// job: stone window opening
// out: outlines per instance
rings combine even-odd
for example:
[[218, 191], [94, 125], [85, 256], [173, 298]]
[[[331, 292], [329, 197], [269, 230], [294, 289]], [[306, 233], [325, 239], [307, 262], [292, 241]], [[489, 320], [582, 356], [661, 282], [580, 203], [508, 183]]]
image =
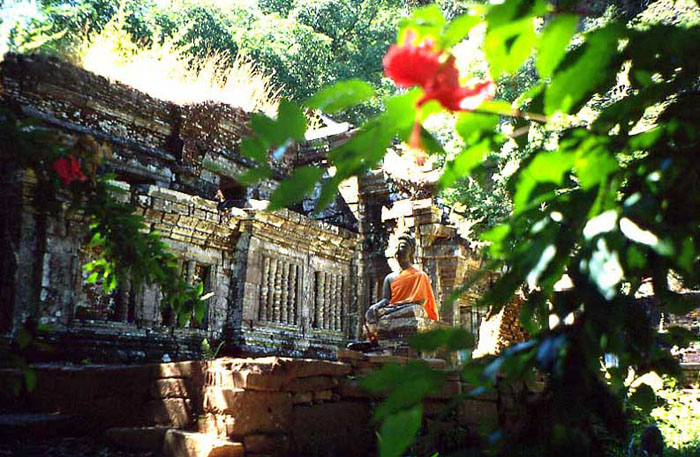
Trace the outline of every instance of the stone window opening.
[[217, 207], [220, 211], [233, 207], [240, 208], [245, 208], [247, 201], [247, 188], [241, 185], [234, 180], [226, 177], [221, 177], [218, 190], [215, 197], [218, 202]]
[[312, 319], [312, 329], [321, 330], [342, 331], [344, 318], [344, 286], [345, 278], [340, 275], [320, 271], [316, 271], [314, 277], [314, 295]]
[[472, 306], [466, 306], [461, 309], [461, 313], [460, 320], [464, 328], [477, 340], [479, 335], [479, 330], [483, 319], [486, 313], [485, 311]]
[[122, 170], [115, 170], [116, 180], [121, 181], [128, 183], [132, 185], [155, 185], [156, 181], [153, 179], [145, 176], [130, 172]]
[[[213, 266], [201, 263], [190, 261], [188, 265], [188, 275], [187, 279], [189, 283], [195, 285], [201, 283], [203, 284], [203, 294], [205, 295], [213, 291], [213, 280], [212, 276], [214, 272]], [[197, 322], [193, 315], [190, 326], [193, 328], [208, 329], [209, 321], [210, 301], [215, 297], [212, 297], [204, 302], [205, 311], [201, 322]]]
[[258, 312], [258, 321], [292, 326], [297, 326], [299, 322], [299, 286], [302, 275], [301, 266], [291, 262], [271, 256], [265, 255], [262, 259], [262, 284]]

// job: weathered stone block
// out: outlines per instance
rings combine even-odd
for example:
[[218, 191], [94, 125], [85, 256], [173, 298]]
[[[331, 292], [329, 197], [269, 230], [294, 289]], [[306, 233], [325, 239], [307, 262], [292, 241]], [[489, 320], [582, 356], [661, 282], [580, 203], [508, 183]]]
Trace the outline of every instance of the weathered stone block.
[[337, 379], [326, 376], [312, 376], [314, 377], [296, 378], [284, 384], [283, 390], [288, 391], [293, 393], [321, 391], [324, 390], [331, 389], [337, 385]]
[[291, 454], [300, 456], [313, 455], [327, 455], [337, 457], [364, 457], [371, 454], [375, 446], [375, 435], [370, 425], [370, 409], [367, 403], [341, 402], [337, 403], [327, 403], [311, 406], [294, 406], [293, 436], [294, 440]]
[[165, 435], [169, 429], [165, 427], [138, 427], [130, 428], [121, 427], [108, 429], [104, 433], [104, 438], [109, 442], [116, 446], [130, 450], [136, 451], [157, 453], [162, 449]]
[[313, 392], [314, 402], [321, 402], [328, 401], [332, 400], [333, 394], [332, 390], [321, 390], [323, 391], [319, 391]]
[[395, 363], [400, 365], [404, 365], [408, 363], [411, 359], [407, 357], [403, 357], [391, 355], [377, 354], [369, 354], [366, 356], [366, 360], [371, 363], [377, 365], [381, 365], [389, 363]]
[[147, 402], [144, 406], [144, 417], [147, 422], [159, 425], [170, 425], [175, 427], [182, 428], [190, 425], [192, 421], [192, 405], [191, 400], [179, 398], [167, 398], [165, 399], [154, 400]]
[[323, 376], [343, 376], [349, 374], [352, 368], [351, 365], [339, 362], [334, 362], [318, 360], [304, 359], [278, 358], [277, 365], [289, 378], [298, 377]]
[[157, 365], [154, 374], [156, 378], [188, 378], [194, 376], [202, 370], [202, 366], [204, 362], [196, 361], [187, 361], [181, 362], [164, 363]]
[[381, 398], [381, 394], [374, 392], [369, 392], [363, 388], [357, 380], [351, 379], [340, 379], [339, 382], [339, 388], [338, 388], [340, 396], [344, 398], [359, 398], [363, 399], [372, 398]]
[[286, 379], [286, 378], [282, 373], [264, 372], [253, 369], [248, 370], [241, 370], [232, 372], [233, 383], [236, 388], [251, 390], [266, 391], [277, 391], [281, 390], [282, 386]]
[[425, 400], [423, 403], [423, 413], [425, 417], [434, 417], [442, 415], [446, 413], [449, 408], [453, 407], [451, 403], [446, 401], [434, 400]]
[[178, 430], [170, 430], [166, 433], [163, 445], [163, 454], [167, 457], [243, 457], [245, 454], [243, 444], [215, 438], [209, 435]]
[[421, 360], [427, 365], [432, 368], [437, 369], [443, 369], [447, 368], [448, 364], [446, 360], [435, 358], [422, 358]]
[[337, 357], [339, 361], [344, 362], [348, 362], [352, 363], [352, 361], [361, 360], [365, 360], [365, 354], [361, 352], [347, 349], [342, 349], [342, 348], [337, 351]]
[[285, 435], [276, 435], [254, 434], [243, 437], [243, 443], [246, 454], [252, 453], [259, 454], [283, 455], [286, 454], [289, 448], [289, 438]]
[[407, 337], [416, 333], [428, 331], [437, 328], [438, 324], [434, 321], [430, 319], [417, 317], [413, 318], [409, 317], [407, 318], [402, 318], [384, 319], [380, 320], [377, 326], [377, 331], [381, 339], [406, 339]]
[[151, 386], [151, 396], [156, 399], [171, 398], [182, 398], [191, 396], [186, 382], [184, 379], [176, 378], [169, 378], [165, 379], [159, 379], [154, 381]]
[[242, 436], [254, 433], [271, 433], [287, 431], [291, 425], [292, 415], [292, 399], [290, 394], [285, 392], [261, 392], [238, 389], [225, 389], [214, 387], [208, 387], [205, 392], [204, 399], [204, 408], [206, 412], [231, 415], [234, 420], [232, 436]]
[[308, 404], [312, 403], [314, 396], [312, 392], [303, 392], [299, 393], [293, 394], [292, 398], [292, 402], [294, 405], [301, 404]]
[[457, 379], [447, 379], [442, 388], [438, 392], [428, 395], [428, 398], [448, 399], [453, 398], [461, 394], [461, 382]]

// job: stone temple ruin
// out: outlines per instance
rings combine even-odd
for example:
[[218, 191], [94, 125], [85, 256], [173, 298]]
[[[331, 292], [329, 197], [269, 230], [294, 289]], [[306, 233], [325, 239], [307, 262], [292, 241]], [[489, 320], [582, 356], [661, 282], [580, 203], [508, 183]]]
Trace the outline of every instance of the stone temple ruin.
[[[214, 457], [307, 455], [366, 456], [376, 448], [370, 413], [383, 396], [365, 391], [357, 380], [387, 363], [416, 363], [407, 357], [360, 353], [341, 349], [351, 340], [361, 338], [365, 310], [380, 297], [383, 278], [391, 270], [391, 249], [401, 231], [410, 230], [417, 240], [416, 264], [430, 276], [443, 325], [462, 326], [476, 333], [482, 315], [474, 304], [490, 280], [486, 279], [448, 308], [444, 305], [455, 287], [482, 265], [479, 252], [460, 231], [459, 218], [432, 196], [430, 172], [417, 181], [385, 166], [344, 184], [334, 202], [320, 214], [313, 215], [314, 196], [288, 210], [269, 212], [263, 209], [275, 186], [297, 165], [324, 165], [328, 149], [349, 139], [353, 132], [337, 131], [294, 145], [274, 167], [274, 177], [252, 188], [239, 185], [233, 177], [253, 164], [239, 153], [240, 140], [247, 134], [248, 112], [214, 102], [182, 106], [156, 99], [50, 57], [8, 55], [0, 65], [0, 98], [4, 106], [75, 141], [86, 134], [112, 151], [103, 169], [116, 175], [120, 201], [129, 202], [180, 258], [181, 273], [190, 283], [201, 282], [212, 295], [202, 324], [178, 328], [161, 304], [157, 287], [134, 287], [127, 281], [107, 296], [99, 285], [87, 284], [83, 266], [90, 258], [85, 239], [87, 221], [78, 213], [65, 210], [49, 214], [37, 205], [35, 176], [11, 163], [0, 163], [4, 204], [0, 206], [0, 332], [6, 340], [29, 320], [51, 325], [51, 352], [34, 356], [37, 362], [69, 361], [75, 364], [34, 364], [36, 388], [17, 398], [0, 389], [0, 440], [25, 436], [30, 440], [49, 434], [99, 432], [118, 445], [171, 457]], [[470, 389], [445, 360], [423, 358], [423, 362], [446, 373], [444, 388], [425, 399], [426, 449], [449, 449], [477, 440], [477, 425], [485, 419], [510, 424], [522, 415], [517, 398], [529, 391], [509, 389], [472, 397], [443, 421], [443, 411], [457, 394]], [[226, 357], [204, 361], [201, 345], [204, 337]]]
[[[344, 184], [333, 202], [320, 214], [313, 214], [315, 194], [289, 210], [269, 212], [264, 209], [273, 190], [297, 165], [324, 165], [327, 151], [351, 137], [352, 131], [326, 129], [291, 147], [274, 166], [274, 176], [256, 186], [242, 187], [234, 177], [254, 164], [239, 153], [240, 142], [248, 133], [249, 112], [213, 102], [185, 106], [164, 102], [51, 57], [7, 55], [0, 65], [0, 103], [25, 119], [32, 119], [72, 140], [88, 135], [111, 150], [103, 171], [116, 174], [120, 200], [131, 204], [179, 257], [182, 277], [212, 293], [203, 323], [179, 328], [161, 304], [157, 287], [134, 287], [127, 281], [107, 296], [99, 285], [87, 285], [83, 266], [90, 258], [85, 239], [87, 220], [75, 212], [44, 213], [36, 203], [36, 177], [14, 164], [0, 161], [0, 181], [4, 200], [0, 208], [0, 333], [5, 342], [29, 319], [51, 325], [51, 352], [36, 355], [36, 361], [70, 361], [76, 364], [35, 364], [36, 388], [19, 398], [0, 389], [0, 444], [9, 437], [97, 431], [116, 444], [169, 457], [354, 456], [372, 455], [376, 442], [370, 412], [385, 396], [365, 390], [357, 380], [387, 363], [417, 363], [406, 357], [342, 350], [349, 341], [362, 338], [364, 311], [381, 297], [382, 280], [391, 269], [391, 251], [400, 232], [409, 229], [417, 240], [416, 263], [431, 279], [443, 324], [482, 333], [474, 356], [493, 353], [526, 336], [517, 322], [519, 300], [486, 319], [487, 325], [480, 326], [484, 312], [475, 305], [493, 278], [487, 277], [447, 307], [452, 291], [482, 266], [479, 248], [470, 242], [458, 215], [433, 197], [434, 170], [407, 177], [404, 167], [389, 164]], [[526, 435], [540, 414], [548, 414], [541, 400], [542, 379], [516, 385], [497, 385], [494, 391], [472, 396], [456, 405], [455, 397], [472, 389], [446, 360], [421, 359], [444, 374], [444, 388], [427, 396], [417, 453], [449, 452], [477, 442], [480, 423], [493, 422], [509, 433]], [[226, 357], [203, 360], [202, 342], [205, 338]], [[7, 412], [30, 412], [7, 423], [1, 420]], [[0, 378], [13, 371], [0, 368]]]
[[[2, 250], [23, 260], [15, 265], [8, 254], [0, 264], [1, 301], [0, 330], [10, 332], [30, 317], [52, 326], [57, 359], [126, 362], [197, 357], [203, 337], [215, 344], [223, 342], [222, 353], [234, 355], [270, 354], [333, 359], [335, 350], [361, 335], [364, 310], [379, 297], [383, 277], [390, 271], [386, 252], [398, 230], [410, 229], [418, 241], [417, 264], [430, 276], [438, 303], [444, 303], [455, 286], [481, 265], [478, 251], [460, 234], [453, 215], [431, 195], [431, 181], [419, 183], [381, 168], [345, 184], [333, 203], [320, 214], [312, 215], [313, 196], [290, 210], [268, 212], [262, 209], [275, 186], [298, 164], [324, 165], [328, 149], [347, 140], [353, 132], [342, 131], [294, 145], [274, 167], [274, 177], [253, 187], [240, 186], [233, 177], [253, 164], [239, 153], [240, 140], [246, 136], [249, 113], [227, 105], [208, 103], [182, 106], [159, 100], [50, 57], [7, 55], [0, 70], [2, 103], [23, 117], [33, 119], [73, 139], [86, 134], [111, 148], [112, 154], [103, 167], [116, 175], [122, 201], [129, 202], [180, 258], [183, 276], [190, 282], [203, 282], [205, 291], [213, 293], [202, 325], [179, 329], [159, 304], [160, 292], [154, 287], [133, 288], [127, 282], [107, 297], [98, 285], [87, 285], [82, 267], [91, 255], [84, 249], [86, 222], [79, 214], [64, 211], [55, 217], [36, 210], [33, 175], [3, 163], [0, 178], [7, 197], [1, 209]], [[441, 309], [441, 318], [446, 324], [476, 329], [481, 315], [472, 307], [481, 285], [449, 309]]]

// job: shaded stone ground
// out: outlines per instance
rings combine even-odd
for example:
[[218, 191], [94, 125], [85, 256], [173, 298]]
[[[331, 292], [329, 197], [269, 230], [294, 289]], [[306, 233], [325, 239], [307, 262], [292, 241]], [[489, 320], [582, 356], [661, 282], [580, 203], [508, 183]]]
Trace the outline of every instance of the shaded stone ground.
[[95, 437], [86, 436], [84, 437], [55, 438], [40, 440], [17, 439], [13, 440], [3, 439], [0, 443], [0, 457], [160, 457], [160, 454], [149, 452], [141, 452], [127, 451], [114, 447]]

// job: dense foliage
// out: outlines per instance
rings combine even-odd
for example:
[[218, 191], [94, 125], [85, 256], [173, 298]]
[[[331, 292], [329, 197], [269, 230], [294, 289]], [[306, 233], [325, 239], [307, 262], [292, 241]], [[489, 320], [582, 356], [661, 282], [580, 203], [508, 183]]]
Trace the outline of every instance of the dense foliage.
[[[659, 336], [634, 295], [643, 280], [651, 278], [662, 312], [683, 314], [699, 306], [698, 301], [670, 290], [667, 278], [673, 272], [687, 288], [699, 286], [700, 212], [698, 137], [698, 59], [700, 31], [696, 25], [630, 24], [623, 18], [611, 18], [601, 25], [580, 33], [580, 12], [538, 1], [508, 0], [499, 5], [477, 7], [448, 23], [434, 5], [416, 11], [400, 28], [398, 42], [418, 47], [435, 46], [442, 51], [445, 65], [450, 65], [450, 49], [478, 25], [486, 27], [484, 48], [493, 80], [516, 73], [532, 57], [538, 82], [514, 102], [493, 101], [458, 116], [455, 129], [466, 146], [446, 167], [440, 184], [446, 189], [487, 165], [491, 152], [500, 150], [506, 141], [516, 148], [529, 150], [506, 184], [513, 197], [513, 211], [508, 220], [485, 233], [482, 238], [490, 243], [491, 266], [506, 272], [482, 300], [491, 307], [505, 306], [520, 288], [528, 294], [520, 321], [533, 337], [490, 360], [466, 365], [461, 375], [481, 390], [496, 382], [516, 382], [538, 371], [548, 374], [549, 413], [519, 439], [518, 447], [529, 443], [545, 455], [600, 455], [603, 451], [601, 428], [618, 437], [625, 435], [625, 411], [633, 405], [647, 412], [655, 403], [652, 388], [641, 384], [631, 396], [625, 381], [631, 368], [637, 373], [677, 374], [677, 363], [663, 347], [689, 337], [683, 329], [673, 328]], [[366, 171], [378, 164], [394, 137], [408, 142], [416, 123], [453, 105], [432, 102], [424, 105], [426, 86], [387, 99], [384, 112], [364, 124], [354, 138], [327, 155], [336, 173], [324, 179], [321, 168], [302, 167], [273, 194], [273, 208], [294, 203], [317, 185], [321, 187], [320, 207], [327, 203], [343, 179]], [[440, 376], [417, 365], [386, 369], [366, 385], [393, 392], [376, 416], [383, 420], [381, 456], [400, 455], [411, 441], [405, 436], [417, 433], [421, 419], [421, 398], [440, 384]], [[303, 116], [288, 103], [275, 120], [261, 117], [253, 122], [255, 148], [243, 149], [261, 163], [259, 173], [266, 175], [266, 149], [281, 146], [304, 132]], [[335, 112], [366, 99], [372, 89], [360, 81], [351, 81], [326, 89], [306, 102], [309, 107]], [[416, 344], [425, 349], [445, 342], [456, 350], [469, 342], [449, 333], [424, 338]], [[428, 152], [440, 152], [441, 144], [422, 127], [419, 141]], [[603, 354], [614, 354], [619, 362], [608, 370], [608, 380], [599, 373]], [[502, 117], [510, 118], [520, 135], [507, 135], [497, 128]], [[555, 293], [555, 285], [566, 273], [574, 285], [564, 293]], [[493, 443], [509, 453], [508, 444], [492, 434]], [[559, 325], [549, 326], [549, 315], [559, 316]], [[296, 126], [284, 134], [276, 126]], [[575, 316], [571, 324], [562, 323], [569, 314]]]
[[[391, 87], [382, 83], [381, 58], [393, 38], [399, 19], [408, 12], [408, 6], [397, 0], [343, 0], [231, 2], [226, 4], [202, 1], [182, 3], [122, 0], [41, 0], [39, 4], [39, 14], [28, 22], [14, 27], [10, 40], [10, 48], [22, 51], [37, 50], [67, 56], [78, 52], [83, 42], [103, 30], [107, 24], [121, 13], [125, 18], [123, 28], [140, 47], [148, 47], [154, 43], [173, 38], [194, 61], [222, 52], [232, 61], [239, 55], [247, 56], [271, 75], [284, 95], [294, 100], [301, 101], [327, 84], [341, 79], [360, 77], [370, 82], [382, 92], [390, 91]], [[360, 107], [346, 115], [352, 120], [359, 120], [376, 111], [369, 107]]]

